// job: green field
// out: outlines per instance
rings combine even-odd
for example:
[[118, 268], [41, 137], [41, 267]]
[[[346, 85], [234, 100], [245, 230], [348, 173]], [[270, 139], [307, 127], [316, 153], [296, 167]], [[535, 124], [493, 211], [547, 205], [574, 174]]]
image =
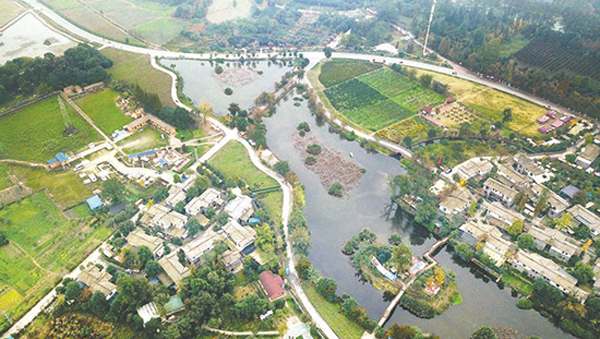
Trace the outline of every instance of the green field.
[[25, 167], [10, 165], [10, 172], [15, 175], [29, 187], [35, 190], [39, 190], [45, 188], [50, 192], [55, 200], [61, 208], [66, 209], [80, 203], [91, 196], [94, 189], [99, 187], [99, 183], [92, 183], [85, 186], [81, 179], [74, 172], [69, 170], [48, 172], [44, 169], [36, 169]]
[[[241, 177], [248, 185], [252, 189], [265, 188], [278, 186], [277, 181], [267, 175], [254, 166], [244, 146], [237, 142], [233, 141], [226, 145], [216, 154], [209, 160], [209, 164], [219, 171], [227, 178], [232, 178], [236, 180]], [[275, 220], [281, 216], [282, 203], [284, 194], [280, 191], [267, 194], [262, 200], [265, 204], [265, 208], [271, 217]]]
[[68, 116], [73, 125], [80, 131], [72, 136], [64, 136], [65, 123], [56, 97], [51, 97], [6, 117], [0, 118], [0, 158], [8, 159], [45, 162], [55, 157], [56, 153], [69, 151], [76, 152], [91, 142], [101, 140], [100, 134], [90, 125], [69, 106], [65, 103]]
[[13, 183], [9, 180], [8, 176], [10, 172], [9, 166], [3, 163], [0, 163], [0, 190], [6, 189], [7, 188], [13, 185]]
[[[85, 223], [66, 220], [60, 211], [45, 192], [43, 191], [23, 200], [4, 207], [0, 212], [1, 223], [0, 228], [12, 242], [0, 248], [0, 280], [4, 285], [4, 289], [0, 295], [0, 303], [13, 318], [17, 319], [36, 303], [52, 288], [59, 278], [74, 268], [84, 259], [84, 255], [97, 246], [110, 235], [111, 230], [100, 226], [90, 227]], [[0, 319], [0, 331], [6, 329], [8, 322], [4, 319]]]
[[102, 130], [105, 134], [110, 135], [116, 130], [120, 130], [127, 124], [133, 120], [125, 115], [116, 105], [115, 102], [120, 93], [112, 90], [105, 90], [82, 98], [75, 103], [95, 122], [96, 126]]
[[20, 13], [26, 10], [16, 4], [12, 1], [6, 0], [0, 0], [0, 26], [1, 26], [9, 21]]
[[171, 88], [172, 80], [169, 75], [153, 68], [147, 55], [137, 54], [109, 48], [99, 51], [105, 56], [114, 61], [114, 65], [108, 70], [114, 80], [121, 80], [133, 84], [139, 84], [145, 91], [155, 93], [159, 96], [164, 106], [165, 105], [175, 106], [171, 96]]
[[[417, 82], [386, 67], [362, 62], [345, 61], [341, 62], [329, 62], [322, 65], [320, 79], [325, 79], [329, 86], [324, 84], [326, 88], [323, 92], [334, 109], [342, 114], [353, 123], [361, 127], [374, 132], [410, 117], [426, 106], [433, 106], [443, 102], [445, 98], [440, 94], [420, 86]], [[380, 66], [377, 70], [368, 69], [366, 65]], [[358, 73], [363, 74], [356, 77], [350, 77]], [[344, 65], [343, 69], [338, 68], [339, 64]]]
[[303, 287], [308, 297], [319, 313], [331, 328], [340, 338], [349, 339], [360, 339], [365, 331], [357, 324], [353, 322], [340, 313], [339, 306], [335, 304], [330, 303], [316, 291], [312, 285], [304, 282]]
[[168, 135], [164, 135], [166, 139], [161, 138], [161, 132], [158, 131], [150, 127], [145, 127], [143, 130], [139, 131], [128, 137], [122, 140], [117, 143], [118, 146], [122, 147], [123, 151], [129, 154], [140, 152], [156, 148], [163, 147], [168, 145]]

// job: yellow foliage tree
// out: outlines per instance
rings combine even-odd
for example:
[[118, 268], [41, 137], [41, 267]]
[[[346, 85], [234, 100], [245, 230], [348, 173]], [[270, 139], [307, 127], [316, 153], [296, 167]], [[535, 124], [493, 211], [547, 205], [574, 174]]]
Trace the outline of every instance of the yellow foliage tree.
[[435, 278], [433, 275], [429, 277], [426, 281], [426, 285], [429, 286], [434, 282]]
[[434, 271], [434, 275], [437, 285], [441, 287], [444, 284], [445, 280], [445, 275], [442, 268], [438, 266], [437, 266]]

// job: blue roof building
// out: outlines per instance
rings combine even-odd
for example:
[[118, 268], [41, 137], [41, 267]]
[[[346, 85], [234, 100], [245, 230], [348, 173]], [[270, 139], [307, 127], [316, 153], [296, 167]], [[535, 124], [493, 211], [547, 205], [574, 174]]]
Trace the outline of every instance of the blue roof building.
[[86, 199], [86, 201], [91, 210], [94, 210], [99, 208], [104, 205], [103, 204], [103, 203], [98, 195], [94, 195], [93, 197]]
[[68, 159], [64, 153], [60, 152], [56, 154], [56, 159], [63, 164], [68, 162]]
[[56, 158], [54, 158], [48, 161], [48, 165], [52, 166], [53, 165], [59, 162]]

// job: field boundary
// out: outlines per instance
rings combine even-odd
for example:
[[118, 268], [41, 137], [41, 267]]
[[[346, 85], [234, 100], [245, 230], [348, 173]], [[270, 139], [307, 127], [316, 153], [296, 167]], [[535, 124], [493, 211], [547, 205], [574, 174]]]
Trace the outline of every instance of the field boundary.
[[52, 97], [52, 96], [56, 95], [60, 95], [60, 91], [54, 91], [54, 92], [38, 97], [34, 99], [19, 103], [18, 102], [16, 107], [11, 108], [6, 111], [0, 113], [0, 119], [13, 114], [29, 106]]

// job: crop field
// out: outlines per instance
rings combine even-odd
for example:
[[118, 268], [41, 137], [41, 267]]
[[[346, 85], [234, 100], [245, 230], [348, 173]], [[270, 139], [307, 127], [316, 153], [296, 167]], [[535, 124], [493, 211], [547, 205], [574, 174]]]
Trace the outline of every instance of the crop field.
[[[91, 249], [97, 246], [110, 234], [110, 230], [100, 226], [94, 228], [84, 224], [66, 220], [47, 194], [43, 191], [23, 200], [7, 206], [0, 211], [0, 216], [5, 222], [0, 223], [0, 228], [12, 242], [0, 248], [0, 280], [4, 283], [3, 290], [0, 294], [0, 302], [15, 319], [22, 315], [32, 306], [40, 300], [62, 275], [70, 271], [84, 259], [84, 255]], [[8, 324], [5, 320], [0, 320], [0, 329], [5, 329]]]
[[414, 116], [399, 123], [378, 131], [375, 135], [376, 137], [388, 140], [400, 144], [407, 135], [411, 138], [413, 143], [416, 143], [427, 138], [427, 133], [429, 129], [434, 127], [431, 123], [427, 122], [419, 116]]
[[105, 19], [101, 17], [95, 12], [75, 0], [46, 0], [47, 3], [59, 12], [77, 25], [104, 37], [117, 41], [124, 42], [128, 39], [127, 35]]
[[[347, 119], [363, 128], [374, 132], [410, 117], [424, 107], [437, 105], [445, 100], [444, 96], [433, 91], [422, 87], [415, 81], [386, 67], [378, 65], [378, 69], [369, 69], [363, 66], [365, 62], [358, 62], [356, 68], [350, 60], [342, 63], [336, 62], [329, 62], [322, 65], [320, 79], [331, 77], [330, 83], [336, 85], [328, 87], [323, 92], [331, 105], [337, 111], [343, 114]], [[344, 80], [349, 76], [359, 72], [355, 70], [361, 70], [362, 75]], [[348, 74], [344, 74], [344, 69], [338, 69], [338, 64], [343, 64]], [[326, 66], [332, 64], [336, 66]]]
[[367, 61], [362, 61], [343, 59], [335, 59], [321, 64], [321, 72], [318, 78], [321, 84], [327, 88], [334, 86], [350, 79], [377, 69], [383, 67], [380, 65], [371, 63]]
[[79, 132], [71, 136], [64, 136], [65, 123], [56, 97], [51, 97], [6, 117], [0, 118], [0, 158], [30, 161], [45, 162], [55, 157], [56, 153], [70, 151], [75, 152], [87, 145], [89, 142], [101, 140], [101, 135], [69, 106], [65, 104], [70, 121]]
[[121, 110], [116, 106], [115, 102], [120, 93], [112, 90], [105, 90], [79, 99], [76, 103], [95, 123], [97, 127], [101, 129], [105, 134], [110, 135], [116, 130], [120, 130], [125, 125], [133, 120], [121, 112]]
[[9, 180], [8, 176], [10, 172], [9, 166], [3, 163], [0, 163], [0, 190], [6, 189], [7, 188], [13, 185], [13, 183]]
[[114, 62], [113, 66], [107, 70], [111, 75], [113, 79], [120, 80], [133, 84], [138, 83], [145, 91], [155, 93], [159, 96], [163, 105], [169, 105], [174, 106], [171, 96], [171, 85], [172, 81], [170, 76], [165, 73], [153, 68], [150, 63], [149, 57], [145, 55], [132, 53], [118, 50], [111, 48], [107, 48], [99, 51]]
[[4, 25], [6, 23], [16, 16], [24, 11], [24, 9], [16, 4], [12, 1], [8, 0], [0, 0], [0, 26]]
[[169, 17], [160, 17], [160, 18], [138, 26], [131, 30], [135, 36], [138, 36], [153, 43], [162, 45], [163, 44], [177, 36], [188, 24], [186, 21]]

